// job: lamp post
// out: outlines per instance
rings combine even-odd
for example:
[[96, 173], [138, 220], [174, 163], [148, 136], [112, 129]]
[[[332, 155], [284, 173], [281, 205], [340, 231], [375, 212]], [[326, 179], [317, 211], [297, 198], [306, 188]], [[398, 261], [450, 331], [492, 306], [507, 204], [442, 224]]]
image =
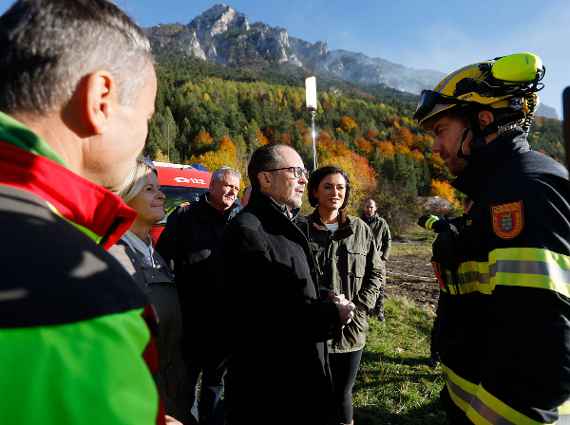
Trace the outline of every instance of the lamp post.
[[570, 87], [566, 87], [566, 88], [562, 94], [563, 113], [563, 118], [564, 122], [563, 126], [565, 147], [566, 147], [566, 167], [570, 168]]
[[316, 79], [315, 75], [310, 77], [306, 78], [305, 82], [306, 94], [306, 106], [311, 114], [311, 131], [313, 154], [313, 170], [317, 170], [317, 161], [316, 138], [316, 133], [315, 120], [317, 108], [317, 98]]

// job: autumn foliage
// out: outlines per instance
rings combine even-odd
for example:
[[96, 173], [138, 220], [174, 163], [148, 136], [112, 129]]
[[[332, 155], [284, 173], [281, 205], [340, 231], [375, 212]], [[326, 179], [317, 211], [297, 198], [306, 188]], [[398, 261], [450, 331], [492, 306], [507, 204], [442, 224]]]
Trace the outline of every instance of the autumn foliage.
[[440, 180], [432, 180], [431, 186], [433, 195], [438, 196], [445, 199], [451, 203], [455, 207], [459, 207], [460, 205], [455, 195], [455, 189], [451, 186], [449, 182]]

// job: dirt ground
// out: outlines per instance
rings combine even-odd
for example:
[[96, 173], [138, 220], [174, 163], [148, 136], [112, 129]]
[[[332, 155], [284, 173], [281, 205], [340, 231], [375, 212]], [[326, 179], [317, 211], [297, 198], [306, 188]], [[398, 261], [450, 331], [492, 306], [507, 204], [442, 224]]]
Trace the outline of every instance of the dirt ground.
[[398, 295], [404, 296], [414, 301], [418, 304], [427, 306], [435, 311], [439, 292], [437, 281], [434, 276], [430, 260], [431, 247], [429, 242], [423, 241], [419, 242], [411, 241], [401, 242], [395, 241], [393, 244], [392, 252], [387, 263], [387, 277], [385, 291], [387, 297]]

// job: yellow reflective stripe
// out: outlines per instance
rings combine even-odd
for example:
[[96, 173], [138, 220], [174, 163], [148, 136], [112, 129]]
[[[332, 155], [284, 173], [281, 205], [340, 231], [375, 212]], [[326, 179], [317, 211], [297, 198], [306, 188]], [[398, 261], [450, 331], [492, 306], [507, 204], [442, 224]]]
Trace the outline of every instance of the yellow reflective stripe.
[[438, 217], [434, 215], [430, 215], [430, 217], [426, 220], [425, 227], [426, 229], [431, 230], [432, 230], [432, 228], [433, 224], [439, 220], [439, 217]]
[[570, 298], [570, 257], [546, 249], [534, 248], [504, 248], [493, 250], [489, 256], [490, 260], [491, 280], [495, 285], [528, 287], [555, 291]]
[[558, 408], [559, 415], [562, 416], [566, 416], [570, 415], [570, 400], [568, 400]]
[[489, 272], [489, 267], [487, 262], [468, 261], [468, 262], [461, 263], [458, 269], [459, 288], [460, 294], [465, 294], [475, 292], [480, 292], [484, 294], [491, 294], [494, 287], [491, 282]]
[[[544, 425], [545, 423], [534, 420], [512, 408], [494, 396], [479, 385], [475, 399], [472, 401], [470, 410], [467, 412], [467, 416], [473, 420], [478, 417], [483, 416], [493, 424], [540, 425]], [[477, 414], [472, 414], [475, 410]]]
[[477, 385], [463, 378], [458, 375], [445, 365], [442, 362], [442, 367], [446, 380], [446, 386], [453, 401], [460, 409], [466, 412], [477, 388]]
[[[477, 385], [456, 374], [448, 367], [442, 364], [442, 366], [446, 379], [446, 386], [452, 400], [471, 420], [475, 425], [545, 425], [544, 423], [536, 421], [519, 412], [506, 404], [485, 390], [481, 385]], [[558, 409], [562, 416], [562, 410], [570, 407], [570, 404], [565, 404]]]

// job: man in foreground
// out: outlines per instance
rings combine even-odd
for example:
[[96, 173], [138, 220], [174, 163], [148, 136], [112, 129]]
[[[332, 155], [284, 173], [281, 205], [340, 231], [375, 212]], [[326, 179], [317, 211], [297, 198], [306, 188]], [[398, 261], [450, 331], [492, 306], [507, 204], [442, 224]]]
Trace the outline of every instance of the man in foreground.
[[0, 226], [3, 242], [0, 253], [3, 274], [0, 284], [0, 424], [141, 424], [164, 423], [164, 416], [150, 371], [157, 366], [156, 352], [143, 313], [148, 301], [117, 261], [104, 251], [129, 228], [135, 213], [104, 187], [118, 188], [132, 170], [146, 138], [148, 121], [153, 115], [157, 85], [149, 43], [141, 30], [116, 6], [106, 0], [22, 0], [16, 2], [0, 19]]
[[[353, 317], [354, 304], [338, 297], [333, 300], [320, 300], [314, 265], [307, 239], [292, 221], [301, 205], [307, 174], [301, 158], [295, 150], [286, 145], [266, 145], [255, 151], [248, 166], [248, 174], [253, 188], [249, 204], [229, 225], [224, 236], [222, 254], [225, 276], [220, 282], [228, 319], [226, 323], [230, 353], [226, 398], [227, 424], [325, 424], [334, 413], [329, 404], [332, 389], [325, 342]], [[235, 272], [241, 275], [239, 282], [232, 277]]]
[[568, 288], [570, 264], [570, 194], [567, 170], [554, 160], [529, 149], [527, 136], [538, 101], [537, 93], [544, 71], [540, 59], [533, 54], [523, 53], [470, 65], [450, 74], [432, 91], [423, 91], [415, 116], [421, 126], [435, 135], [433, 151], [441, 155], [451, 172], [458, 177], [452, 184], [474, 201], [463, 225], [452, 238], [442, 238], [447, 232], [441, 233], [434, 243], [434, 259], [440, 259], [436, 266], [446, 308], [440, 312], [439, 352], [447, 380], [442, 396], [450, 424], [548, 424], [556, 422], [567, 409], [564, 404], [570, 397], [570, 293]]

